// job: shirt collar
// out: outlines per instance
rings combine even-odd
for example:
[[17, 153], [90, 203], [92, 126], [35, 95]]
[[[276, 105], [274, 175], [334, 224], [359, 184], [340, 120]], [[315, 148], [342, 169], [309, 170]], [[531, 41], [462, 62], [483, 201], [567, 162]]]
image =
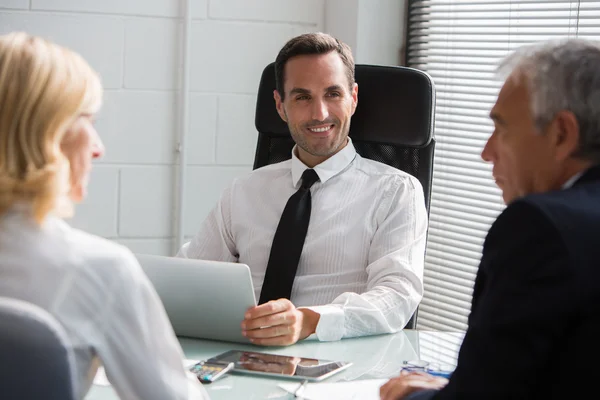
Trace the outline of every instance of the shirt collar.
[[[348, 143], [343, 149], [318, 165], [313, 168], [319, 177], [321, 183], [325, 182], [346, 168], [354, 159], [357, 153], [351, 139], [348, 136]], [[296, 144], [292, 150], [292, 182], [295, 188], [297, 187], [304, 171], [309, 168], [296, 156], [297, 145]]]
[[566, 189], [569, 188], [584, 174], [585, 170], [583, 171], [581, 171], [574, 175], [569, 179], [562, 185], [562, 189]]

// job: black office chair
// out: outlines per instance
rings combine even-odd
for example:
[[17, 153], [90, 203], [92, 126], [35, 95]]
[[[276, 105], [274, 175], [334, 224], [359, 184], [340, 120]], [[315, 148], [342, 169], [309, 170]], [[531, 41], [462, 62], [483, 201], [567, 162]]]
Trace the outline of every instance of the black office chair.
[[[359, 86], [358, 106], [351, 120], [350, 136], [357, 151], [361, 156], [384, 163], [406, 172], [418, 178], [424, 189], [426, 208], [429, 215], [434, 150], [435, 144], [434, 129], [435, 87], [429, 75], [421, 71], [405, 67], [364, 65], [356, 65], [355, 78]], [[273, 62], [264, 69], [260, 83], [256, 108], [255, 123], [258, 133], [258, 139], [253, 169], [290, 159], [294, 143], [286, 124], [277, 113], [273, 96], [275, 85], [275, 70]], [[413, 330], [416, 326], [417, 310], [405, 327]]]

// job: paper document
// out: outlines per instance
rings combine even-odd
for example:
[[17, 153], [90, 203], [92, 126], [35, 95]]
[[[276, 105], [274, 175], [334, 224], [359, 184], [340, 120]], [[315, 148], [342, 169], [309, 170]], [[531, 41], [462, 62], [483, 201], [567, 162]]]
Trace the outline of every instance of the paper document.
[[[110, 386], [110, 382], [109, 382], [104, 369], [103, 367], [99, 367], [94, 379], [93, 383], [94, 385], [103, 386]], [[190, 367], [198, 362], [198, 360], [187, 359], [183, 359], [183, 364], [186, 369]]]
[[[364, 380], [345, 382], [321, 383], [310, 383], [302, 390], [298, 394], [301, 399], [308, 400], [380, 400], [379, 390], [382, 385], [386, 383], [389, 379], [372, 379], [368, 380]], [[285, 383], [278, 386], [289, 393], [294, 393], [301, 383]]]

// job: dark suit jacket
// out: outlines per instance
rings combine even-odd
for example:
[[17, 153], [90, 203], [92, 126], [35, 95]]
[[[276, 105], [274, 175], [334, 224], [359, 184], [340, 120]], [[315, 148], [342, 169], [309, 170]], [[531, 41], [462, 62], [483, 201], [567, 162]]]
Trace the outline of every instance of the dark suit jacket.
[[496, 220], [488, 232], [475, 284], [469, 324], [459, 355], [458, 365], [447, 386], [439, 392], [420, 393], [410, 399], [572, 399], [583, 398], [582, 392], [597, 392], [595, 384], [600, 382], [600, 165], [590, 169], [569, 189], [527, 196], [511, 203]]

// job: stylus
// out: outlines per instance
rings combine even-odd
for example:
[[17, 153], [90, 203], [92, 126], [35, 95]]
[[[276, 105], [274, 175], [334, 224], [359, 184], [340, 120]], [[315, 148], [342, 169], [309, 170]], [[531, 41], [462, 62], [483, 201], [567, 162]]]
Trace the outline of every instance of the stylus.
[[306, 386], [308, 382], [308, 380], [304, 380], [299, 386], [293, 393], [294, 398], [300, 398], [300, 394], [304, 389]]

